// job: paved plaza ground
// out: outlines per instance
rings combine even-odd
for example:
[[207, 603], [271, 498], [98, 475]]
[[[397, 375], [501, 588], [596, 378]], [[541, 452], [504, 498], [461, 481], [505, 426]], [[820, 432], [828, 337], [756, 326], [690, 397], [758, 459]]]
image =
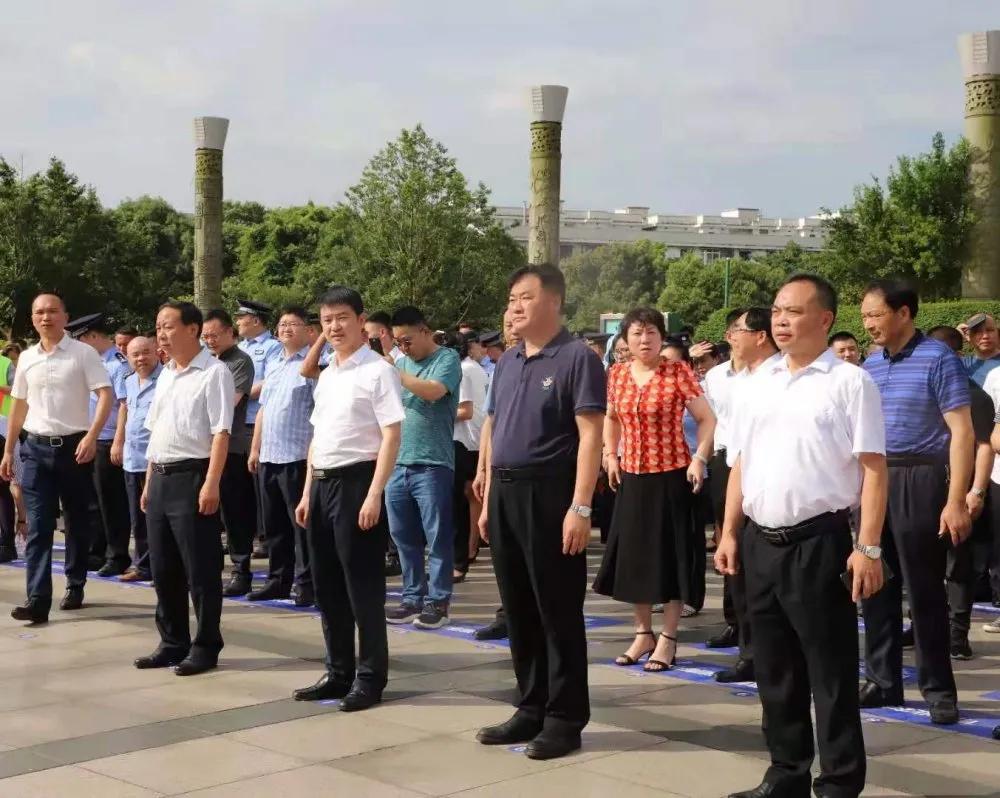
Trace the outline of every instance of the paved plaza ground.
[[[580, 753], [554, 762], [531, 762], [516, 748], [487, 748], [474, 742], [477, 728], [509, 717], [513, 683], [506, 646], [473, 642], [469, 629], [490, 619], [499, 599], [487, 556], [474, 565], [468, 582], [458, 586], [450, 628], [435, 632], [390, 628], [391, 678], [381, 706], [361, 714], [340, 714], [335, 704], [303, 704], [290, 699], [292, 689], [310, 684], [322, 673], [320, 624], [314, 612], [226, 599], [222, 618], [226, 645], [218, 671], [182, 679], [165, 670], [137, 671], [130, 662], [156, 647], [153, 589], [94, 578], [87, 584], [86, 608], [73, 614], [53, 610], [50, 624], [33, 628], [10, 620], [7, 607], [23, 600], [24, 572], [16, 564], [0, 569], [0, 797], [145, 798], [183, 795], [203, 798], [320, 795], [372, 798], [414, 796], [558, 796], [614, 798], [652, 798], [656, 796], [718, 796], [757, 784], [768, 760], [759, 731], [760, 709], [751, 685], [721, 686], [709, 678], [731, 655], [704, 649], [703, 642], [720, 624], [721, 581], [711, 574], [708, 607], [702, 615], [682, 622], [678, 670], [657, 676], [614, 666], [611, 660], [629, 644], [631, 627], [626, 607], [592, 594], [587, 599], [593, 716]], [[867, 795], [1000, 796], [1000, 743], [988, 739], [989, 728], [1000, 719], [1000, 642], [978, 630], [991, 615], [981, 607], [972, 641], [978, 657], [956, 667], [965, 723], [952, 729], [928, 726], [915, 690], [908, 690], [909, 710], [866, 714], [864, 725], [870, 757]], [[599, 562], [601, 546], [591, 546], [591, 575]], [[64, 581], [56, 576], [57, 599]]]

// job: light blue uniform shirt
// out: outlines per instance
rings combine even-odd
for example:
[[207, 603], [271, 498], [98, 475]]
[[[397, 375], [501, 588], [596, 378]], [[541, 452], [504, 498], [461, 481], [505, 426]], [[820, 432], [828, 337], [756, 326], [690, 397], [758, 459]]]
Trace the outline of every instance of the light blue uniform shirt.
[[127, 413], [123, 457], [123, 470], [132, 473], [145, 472], [147, 468], [146, 454], [151, 432], [145, 428], [146, 418], [155, 394], [156, 382], [162, 370], [162, 365], [158, 364], [144, 385], [139, 386], [139, 375], [135, 373], [130, 374], [125, 381]]
[[[131, 370], [126, 357], [120, 353], [118, 349], [112, 346], [100, 357], [108, 374], [111, 385], [113, 397], [112, 408], [105, 423], [98, 436], [98, 441], [110, 441], [114, 439], [116, 431], [119, 408], [119, 402], [126, 399], [125, 381]], [[90, 396], [90, 418], [93, 419], [96, 413], [97, 397], [93, 391]]]
[[277, 361], [269, 367], [260, 400], [261, 407], [266, 408], [261, 433], [260, 462], [282, 464], [306, 460], [313, 430], [310, 420], [314, 406], [313, 394], [316, 386], [316, 380], [303, 377], [300, 373], [301, 364], [312, 347], [307, 346], [290, 356], [285, 356], [283, 348]]
[[[283, 348], [280, 342], [272, 336], [270, 332], [266, 330], [257, 337], [240, 341], [238, 347], [250, 356], [254, 364], [254, 384], [258, 383], [264, 380], [273, 364], [282, 354]], [[250, 399], [247, 407], [246, 420], [246, 425], [254, 425], [260, 404], [258, 400]]]

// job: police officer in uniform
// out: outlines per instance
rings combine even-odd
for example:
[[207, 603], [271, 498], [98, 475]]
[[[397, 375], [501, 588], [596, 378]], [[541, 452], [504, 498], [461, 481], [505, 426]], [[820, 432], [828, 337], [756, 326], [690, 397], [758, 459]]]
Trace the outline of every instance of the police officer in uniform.
[[[66, 328], [71, 336], [95, 349], [107, 370], [114, 398], [111, 411], [99, 434], [94, 464], [94, 484], [99, 508], [100, 529], [95, 530], [96, 551], [92, 545], [93, 554], [104, 556], [105, 562], [96, 573], [103, 577], [116, 576], [124, 573], [131, 563], [129, 552], [130, 524], [127, 494], [121, 456], [113, 457], [112, 451], [119, 413], [126, 400], [125, 382], [131, 371], [127, 358], [116, 346], [107, 331], [103, 313], [96, 313], [70, 322]], [[97, 397], [92, 394], [90, 402], [91, 414], [96, 410]]]
[[[142, 669], [175, 666], [177, 676], [195, 675], [215, 668], [223, 643], [220, 628], [222, 597], [222, 555], [219, 512], [221, 475], [226, 462], [234, 404], [234, 381], [228, 368], [200, 344], [203, 315], [193, 303], [172, 301], [161, 306], [156, 319], [157, 341], [172, 359], [161, 372], [145, 424], [150, 431], [147, 477], [140, 504], [146, 515], [152, 575], [157, 596], [156, 623], [162, 641], [152, 654], [135, 659], [135, 667]], [[191, 596], [197, 621], [196, 636], [191, 639], [188, 615], [188, 591]]]
[[[65, 611], [82, 607], [86, 577], [89, 536], [88, 504], [92, 491], [92, 466], [99, 434], [109, 414], [113, 400], [108, 374], [95, 351], [64, 333], [68, 318], [64, 301], [54, 293], [42, 293], [32, 303], [32, 322], [41, 340], [21, 354], [11, 395], [14, 401], [8, 423], [8, 434], [0, 467], [0, 478], [9, 481], [14, 473], [13, 454], [15, 441], [20, 437], [22, 465], [21, 486], [27, 508], [28, 532], [26, 552], [27, 602], [11, 611], [12, 618], [44, 624], [48, 618], [52, 595], [51, 566], [53, 537], [60, 500], [64, 511], [66, 550], [65, 572], [67, 591], [59, 607]], [[89, 394], [97, 392], [97, 404], [92, 418], [89, 412]]]

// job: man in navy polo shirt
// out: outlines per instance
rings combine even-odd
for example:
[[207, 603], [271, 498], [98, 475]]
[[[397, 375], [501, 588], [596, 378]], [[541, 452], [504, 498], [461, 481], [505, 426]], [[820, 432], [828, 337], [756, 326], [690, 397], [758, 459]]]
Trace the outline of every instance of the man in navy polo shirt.
[[882, 542], [887, 564], [900, 578], [890, 580], [882, 591], [864, 602], [866, 665], [867, 681], [860, 690], [862, 708], [903, 704], [902, 663], [902, 581], [907, 585], [915, 636], [918, 685], [929, 705], [932, 723], [951, 724], [958, 722], [957, 693], [950, 659], [948, 606], [944, 583], [948, 548], [959, 545], [971, 532], [971, 517], [965, 500], [972, 481], [974, 441], [967, 376], [960, 360], [949, 347], [914, 328], [919, 301], [915, 290], [898, 281], [880, 280], [868, 285], [861, 307], [864, 326], [874, 342], [884, 348], [866, 360], [863, 367], [875, 381], [882, 395], [889, 477], [889, 500]]
[[586, 586], [586, 550], [591, 531], [590, 507], [601, 457], [603, 421], [606, 404], [605, 374], [600, 358], [566, 331], [560, 320], [566, 285], [562, 273], [552, 265], [532, 265], [517, 270], [510, 280], [509, 311], [513, 330], [524, 340], [503, 354], [495, 371], [486, 410], [493, 422], [485, 506], [480, 523], [481, 534], [490, 540], [492, 556], [508, 627], [512, 657], [520, 695], [515, 714], [506, 723], [481, 729], [476, 738], [483, 744], [501, 745], [529, 741], [525, 753], [531, 759], [548, 759], [562, 756], [580, 747], [580, 732], [589, 720], [586, 637], [582, 610]]

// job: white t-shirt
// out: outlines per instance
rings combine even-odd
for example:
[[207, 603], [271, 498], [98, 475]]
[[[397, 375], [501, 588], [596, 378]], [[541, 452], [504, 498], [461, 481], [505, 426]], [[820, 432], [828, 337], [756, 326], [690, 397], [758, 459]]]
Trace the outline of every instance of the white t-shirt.
[[454, 440], [462, 444], [470, 451], [478, 451], [481, 430], [486, 417], [485, 410], [489, 378], [482, 366], [467, 356], [461, 363], [462, 375], [459, 392], [459, 403], [471, 401], [473, 408], [472, 418], [464, 421], [456, 421], [454, 429]]
[[727, 457], [731, 464], [741, 457], [743, 512], [759, 525], [774, 528], [792, 526], [824, 513], [859, 506], [862, 477], [859, 455], [865, 453], [885, 454], [885, 434], [880, 392], [871, 377], [862, 369], [838, 359], [828, 350], [809, 365], [792, 375], [784, 357], [772, 358], [739, 383], [740, 398], [730, 423]]
[[[993, 401], [995, 410], [1000, 406], [1000, 368], [995, 368], [989, 372], [984, 381], [983, 388]], [[991, 481], [1000, 485], [1000, 457], [995, 457], [991, 477]]]

